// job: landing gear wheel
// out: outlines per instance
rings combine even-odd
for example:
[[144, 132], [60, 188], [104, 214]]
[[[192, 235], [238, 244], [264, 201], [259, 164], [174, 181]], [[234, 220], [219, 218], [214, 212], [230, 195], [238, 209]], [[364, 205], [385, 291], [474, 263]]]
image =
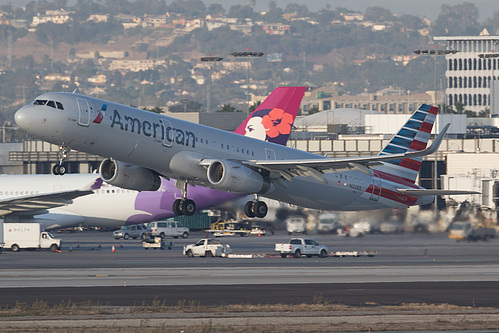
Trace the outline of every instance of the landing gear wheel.
[[184, 215], [188, 216], [192, 216], [195, 212], [196, 210], [196, 206], [194, 201], [189, 199], [187, 199], [183, 201], [181, 205], [181, 210]]
[[259, 218], [263, 218], [267, 215], [268, 209], [268, 208], [265, 202], [261, 201], [257, 201], [253, 207], [253, 209], [255, 216]]
[[255, 212], [254, 214], [253, 208], [254, 204], [253, 201], [249, 201], [245, 204], [244, 211], [245, 215], [249, 218], [251, 218], [255, 217]]
[[66, 172], [66, 167], [64, 165], [60, 165], [56, 164], [57, 165], [54, 165], [52, 169], [52, 173], [55, 175], [64, 175]]
[[179, 216], [183, 215], [181, 208], [181, 204], [182, 200], [180, 199], [176, 199], [173, 204], [173, 213], [177, 216]]

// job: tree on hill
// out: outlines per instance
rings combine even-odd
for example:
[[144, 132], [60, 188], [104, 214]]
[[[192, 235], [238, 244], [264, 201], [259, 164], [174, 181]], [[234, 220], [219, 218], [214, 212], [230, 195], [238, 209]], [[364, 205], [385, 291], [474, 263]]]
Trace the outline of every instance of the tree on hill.
[[481, 27], [478, 21], [479, 13], [477, 8], [473, 3], [465, 2], [464, 3], [455, 5], [442, 5], [440, 14], [439, 14], [432, 27], [435, 36], [461, 36], [478, 35], [481, 29]]
[[215, 112], [242, 112], [242, 111], [237, 109], [229, 104], [223, 104], [220, 109], [219, 109]]

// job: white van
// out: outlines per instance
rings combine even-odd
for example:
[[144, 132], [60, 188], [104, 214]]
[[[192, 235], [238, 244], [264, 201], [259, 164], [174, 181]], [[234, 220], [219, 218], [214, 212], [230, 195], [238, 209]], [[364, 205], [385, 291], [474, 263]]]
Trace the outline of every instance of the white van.
[[158, 235], [163, 238], [168, 237], [178, 238], [179, 237], [188, 238], [190, 230], [182, 225], [179, 221], [157, 221], [155, 222], [150, 222], [147, 227], [151, 232], [152, 235]]

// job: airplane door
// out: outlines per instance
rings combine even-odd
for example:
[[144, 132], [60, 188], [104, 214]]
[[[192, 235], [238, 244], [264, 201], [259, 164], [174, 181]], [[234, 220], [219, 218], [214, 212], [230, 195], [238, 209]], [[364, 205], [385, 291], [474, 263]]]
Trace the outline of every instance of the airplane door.
[[375, 171], [374, 174], [372, 178], [372, 190], [371, 195], [369, 199], [373, 201], [379, 201], [379, 198], [381, 190], [381, 180], [379, 176]]
[[276, 160], [276, 156], [274, 151], [270, 149], [266, 148], [265, 147], [266, 159], [269, 160]]
[[90, 110], [89, 105], [87, 101], [83, 99], [77, 98], [76, 100], [78, 105], [79, 113], [79, 117], [78, 124], [82, 126], [89, 126], [90, 120]]

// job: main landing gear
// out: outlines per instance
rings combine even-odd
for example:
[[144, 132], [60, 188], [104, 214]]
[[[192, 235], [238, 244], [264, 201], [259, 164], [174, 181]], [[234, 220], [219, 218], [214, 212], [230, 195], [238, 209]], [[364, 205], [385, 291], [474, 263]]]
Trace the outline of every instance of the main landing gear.
[[66, 166], [63, 164], [67, 156], [71, 149], [70, 148], [60, 144], [59, 149], [59, 164], [54, 165], [52, 169], [52, 173], [55, 175], [64, 175], [66, 172]]
[[176, 187], [180, 188], [182, 193], [182, 199], [176, 199], [173, 204], [172, 208], [175, 215], [179, 216], [183, 215], [190, 216], [194, 214], [196, 210], [196, 206], [193, 200], [187, 198], [187, 181], [181, 181], [177, 180]]
[[268, 212], [268, 208], [265, 202], [261, 201], [259, 201], [257, 195], [255, 195], [255, 197], [253, 201], [249, 201], [245, 204], [244, 211], [245, 215], [250, 218], [255, 217], [262, 218], [266, 216]]

